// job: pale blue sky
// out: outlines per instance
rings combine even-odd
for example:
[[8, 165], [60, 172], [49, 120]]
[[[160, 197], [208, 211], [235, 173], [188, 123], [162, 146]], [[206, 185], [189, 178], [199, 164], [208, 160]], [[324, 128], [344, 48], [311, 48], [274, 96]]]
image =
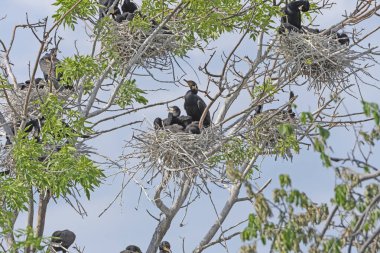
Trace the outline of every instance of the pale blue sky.
[[[137, 203], [139, 196], [139, 189], [134, 185], [129, 185], [124, 193], [122, 201], [118, 200], [114, 206], [100, 218], [97, 217], [114, 197], [120, 189], [122, 174], [115, 177], [109, 178], [106, 183], [93, 194], [91, 201], [82, 200], [89, 216], [83, 219], [64, 203], [56, 204], [52, 201], [49, 205], [45, 231], [45, 235], [49, 235], [55, 230], [67, 228], [74, 231], [77, 236], [76, 243], [81, 247], [85, 247], [87, 253], [104, 252], [119, 252], [130, 244], [136, 244], [145, 252], [155, 227], [156, 222], [147, 214], [146, 209], [158, 216], [157, 211], [149, 201], [143, 197], [137, 209]], [[262, 173], [258, 183], [262, 184], [272, 177], [272, 183], [265, 191], [266, 195], [271, 196], [271, 190], [278, 185], [278, 174], [289, 173], [293, 176], [293, 185], [311, 195], [312, 199], [316, 201], [328, 201], [335, 182], [333, 171], [323, 168], [319, 159], [319, 155], [312, 151], [302, 150], [300, 155], [296, 155], [292, 162], [280, 160], [266, 159], [260, 164]], [[185, 221], [186, 226], [179, 228], [179, 223], [182, 216], [173, 221], [171, 228], [165, 239], [171, 241], [173, 252], [182, 252], [182, 238], [185, 237], [185, 250], [190, 253], [216, 218], [206, 196], [193, 204]], [[0, 21], [0, 34], [2, 39], [8, 42], [14, 25], [25, 22], [25, 15], [27, 11], [31, 22], [53, 15], [54, 9], [51, 5], [54, 1], [42, 0], [0, 0], [3, 4], [0, 13], [0, 17], [6, 16], [5, 20]], [[21, 82], [28, 79], [28, 62], [34, 62], [38, 51], [38, 45], [29, 30], [19, 30], [11, 57], [17, 79]], [[116, 158], [121, 155], [124, 141], [131, 139], [132, 133], [130, 129], [123, 129], [96, 139], [93, 144], [100, 152]], [[61, 44], [59, 58], [72, 55], [74, 51], [74, 40], [77, 40], [79, 48], [83, 53], [89, 52], [90, 48], [89, 39], [84, 36], [84, 25], [82, 22], [75, 32], [61, 30], [64, 40]], [[344, 12], [344, 9], [352, 9], [356, 1], [348, 0], [336, 0], [337, 5], [331, 10], [318, 17], [316, 22], [323, 27], [336, 23]], [[316, 100], [312, 91], [307, 91], [306, 87], [294, 87], [295, 94], [300, 95], [296, 102], [298, 106], [297, 112], [312, 110], [316, 108]], [[334, 151], [341, 154], [348, 152], [353, 142], [346, 136], [351, 134], [350, 130], [341, 129], [334, 132], [331, 142], [336, 143]], [[149, 101], [154, 102], [161, 101], [167, 98], [184, 94], [187, 89], [171, 85], [165, 85], [169, 92], [160, 92], [148, 95]], [[249, 205], [243, 204], [235, 207], [225, 224], [231, 224], [247, 217], [250, 210]], [[157, 108], [149, 111], [144, 111], [143, 115], [133, 115], [120, 119], [114, 123], [130, 122], [145, 117], [152, 120], [161, 109]], [[235, 35], [226, 35], [220, 40], [212, 44], [220, 50], [229, 48], [239, 37]], [[189, 52], [190, 62], [195, 69], [208, 58], [200, 51]], [[372, 101], [378, 100], [379, 95], [375, 89], [363, 86], [364, 95], [367, 100]], [[214, 189], [214, 200], [219, 208], [224, 202], [226, 192]], [[164, 86], [152, 80], [144, 79], [138, 83], [143, 87], [151, 89]], [[241, 50], [245, 54], [253, 57], [255, 53], [255, 43], [247, 42]], [[228, 243], [229, 252], [237, 252], [241, 244], [239, 237]], [[346, 104], [355, 111], [361, 110], [359, 101], [348, 97]], [[379, 24], [375, 18], [359, 27], [370, 30]], [[376, 34], [369, 39], [373, 45], [379, 45], [380, 35]], [[376, 66], [370, 71], [379, 79], [380, 67]], [[204, 252], [222, 252], [221, 248], [215, 247]], [[185, 78], [197, 80], [192, 71]], [[200, 80], [204, 82], [206, 77], [198, 73]], [[26, 223], [22, 220], [16, 224], [21, 227]], [[182, 101], [174, 103], [182, 108]], [[142, 129], [148, 126], [144, 123]], [[220, 66], [214, 65], [215, 70]], [[347, 32], [353, 28], [346, 28]], [[113, 126], [108, 124], [103, 127]], [[239, 111], [238, 106], [234, 110]]]

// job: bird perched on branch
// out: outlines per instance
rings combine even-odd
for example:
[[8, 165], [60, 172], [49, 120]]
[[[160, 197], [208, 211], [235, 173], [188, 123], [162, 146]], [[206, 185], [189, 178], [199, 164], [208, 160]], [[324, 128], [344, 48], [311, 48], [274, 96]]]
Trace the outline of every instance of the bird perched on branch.
[[302, 28], [301, 23], [301, 11], [304, 12], [308, 12], [310, 8], [310, 6], [309, 1], [305, 0], [302, 0], [298, 1], [294, 1], [287, 4], [286, 5], [281, 11], [285, 14], [284, 15], [281, 19], [281, 25], [280, 34], [286, 33], [285, 32], [285, 28], [290, 31], [295, 31], [300, 32], [301, 28]]
[[142, 253], [141, 249], [137, 246], [133, 245], [128, 245], [126, 249], [120, 252], [121, 253]]
[[[194, 81], [190, 80], [183, 80], [189, 85], [190, 89], [185, 95], [185, 100], [184, 107], [188, 116], [191, 116], [193, 121], [200, 121], [203, 113], [207, 107], [205, 102], [197, 95], [198, 91], [198, 87], [196, 83]], [[206, 127], [210, 126], [211, 122], [211, 118], [210, 113], [208, 110], [207, 112], [203, 122], [203, 126]]]
[[51, 245], [53, 248], [55, 252], [60, 252], [58, 251], [67, 252], [68, 248], [74, 243], [76, 237], [75, 233], [71, 231], [66, 229], [66, 230], [59, 231], [59, 230], [54, 232], [52, 235]]
[[123, 4], [121, 6], [122, 13], [120, 13], [114, 16], [114, 20], [119, 23], [120, 23], [125, 20], [132, 21], [135, 15], [135, 13], [138, 9], [138, 6], [133, 2], [129, 0], [124, 0]]
[[45, 54], [39, 61], [40, 68], [43, 73], [45, 81], [47, 82], [50, 80], [54, 86], [58, 91], [59, 87], [60, 89], [58, 81], [59, 82], [62, 75], [63, 74], [59, 74], [57, 78], [56, 75], [56, 67], [59, 62], [57, 58], [57, 54], [58, 48], [54, 48], [50, 50], [50, 52]]
[[[99, 20], [106, 16], [108, 14], [110, 14], [115, 20], [116, 16], [121, 14], [121, 12], [116, 3], [114, 6], [114, 2], [117, 0], [99, 0], [99, 4], [101, 5], [99, 8]], [[110, 9], [113, 5], [113, 7], [110, 11]]]
[[172, 253], [171, 248], [171, 247], [170, 243], [166, 241], [162, 241], [159, 246], [159, 252], [162, 253]]

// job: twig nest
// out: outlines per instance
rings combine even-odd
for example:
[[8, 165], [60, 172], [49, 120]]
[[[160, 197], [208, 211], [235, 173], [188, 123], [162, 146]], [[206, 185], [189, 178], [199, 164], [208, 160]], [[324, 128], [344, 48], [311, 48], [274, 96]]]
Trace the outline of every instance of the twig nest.
[[139, 159], [139, 167], [145, 170], [156, 170], [161, 173], [168, 172], [178, 172], [191, 173], [208, 167], [207, 161], [210, 155], [209, 152], [213, 147], [221, 142], [222, 138], [222, 133], [216, 128], [209, 127], [202, 130], [200, 134], [180, 133], [174, 133], [168, 130], [161, 130], [142, 132], [134, 137], [127, 145], [126, 147], [134, 149], [133, 152], [123, 158], [126, 159], [135, 158]]
[[292, 150], [298, 152], [299, 148], [297, 138], [298, 133], [299, 135], [299, 122], [295, 115], [284, 110], [280, 111], [276, 110], [268, 110], [254, 116], [249, 123], [251, 124], [247, 130], [247, 138], [252, 146], [262, 155], [271, 155], [280, 156], [286, 159], [288, 158], [292, 158]]
[[[3, 111], [8, 118], [8, 120], [21, 120], [20, 116], [21, 116], [24, 110], [25, 102], [28, 95], [28, 88], [22, 90], [20, 89], [12, 90], [9, 92], [7, 92], [9, 101], [11, 105], [8, 104], [7, 101], [3, 104]], [[39, 104], [41, 104], [36, 101], [44, 101], [49, 94], [49, 87], [45, 85], [43, 88], [35, 88], [33, 87], [30, 93], [29, 98], [28, 110], [28, 114], [30, 118], [34, 119], [39, 117]], [[53, 92], [56, 92], [59, 99], [64, 101], [68, 101], [69, 97], [73, 94], [73, 90], [63, 89], [59, 91], [55, 91], [53, 87]]]
[[[108, 50], [115, 52], [117, 57], [122, 64], [128, 64], [129, 61], [135, 54], [143, 44], [144, 42], [155, 30], [153, 26], [147, 29], [131, 27], [130, 21], [125, 20], [120, 23], [110, 20], [109, 32], [103, 38], [103, 46]], [[170, 53], [179, 48], [180, 42], [182, 36], [180, 31], [176, 29], [176, 23], [168, 21], [167, 26], [160, 30], [151, 43], [148, 44], [146, 50], [139, 59], [138, 65], [150, 68], [159, 68], [171, 66], [170, 57]]]
[[339, 89], [346, 86], [348, 80], [348, 76], [357, 68], [352, 61], [360, 57], [357, 52], [351, 50], [347, 45], [343, 45], [338, 42], [335, 34], [331, 35], [324, 35], [316, 33], [298, 33], [293, 31], [281, 36], [278, 51], [283, 55], [286, 66], [294, 73], [306, 76], [309, 80], [309, 88], [314, 88], [317, 92], [327, 86], [331, 90]]

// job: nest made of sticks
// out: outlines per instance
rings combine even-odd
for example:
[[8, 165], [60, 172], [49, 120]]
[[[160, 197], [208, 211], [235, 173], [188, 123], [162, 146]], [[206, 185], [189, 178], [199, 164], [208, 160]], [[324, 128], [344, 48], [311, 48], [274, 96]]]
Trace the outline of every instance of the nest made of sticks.
[[[140, 48], [147, 38], [154, 32], [154, 28], [145, 29], [141, 28], [131, 27], [130, 21], [125, 20], [120, 23], [110, 20], [109, 23], [108, 32], [103, 38], [103, 47], [106, 49], [111, 50], [115, 53], [122, 64], [127, 64]], [[167, 67], [171, 65], [170, 54], [180, 47], [181, 41], [183, 35], [181, 30], [177, 27], [178, 25], [173, 21], [169, 21], [166, 26], [157, 33], [152, 41], [146, 46], [147, 48], [139, 59], [137, 64], [146, 68]]]
[[137, 158], [139, 163], [137, 167], [146, 171], [153, 170], [163, 174], [167, 172], [172, 173], [180, 172], [189, 173], [196, 173], [200, 170], [205, 169], [209, 169], [209, 165], [207, 161], [212, 154], [209, 153], [214, 147], [221, 143], [223, 137], [221, 131], [217, 128], [209, 127], [202, 130], [200, 134], [180, 133], [174, 133], [168, 130], [163, 130], [141, 131], [141, 133], [135, 136], [131, 141], [127, 143], [126, 147], [134, 149], [130, 154], [123, 157], [123, 159], [128, 160], [132, 158]]
[[332, 90], [344, 88], [348, 81], [348, 77], [358, 68], [354, 62], [355, 59], [360, 58], [360, 54], [352, 50], [348, 46], [340, 44], [335, 34], [327, 35], [316, 33], [312, 33], [308, 32], [300, 33], [293, 31], [281, 36], [278, 48], [279, 53], [284, 57], [286, 66], [294, 73], [306, 76], [309, 80], [309, 89], [312, 88], [318, 91], [326, 86]]
[[[252, 146], [263, 155], [271, 155], [280, 156], [286, 159], [292, 158], [292, 149], [299, 144], [296, 143], [296, 138], [300, 131], [299, 125], [299, 121], [294, 114], [284, 110], [270, 110], [264, 111], [256, 115], [250, 120], [246, 130], [246, 137]], [[290, 135], [281, 134], [279, 129], [282, 125], [286, 125], [292, 129]]]
[[[1, 109], [4, 114], [11, 123], [14, 120], [19, 121], [22, 114], [24, 110], [25, 102], [28, 95], [28, 89], [20, 90], [22, 89], [15, 89], [7, 92], [8, 102], [6, 99], [4, 104], [1, 105]], [[43, 88], [32, 88], [29, 97], [28, 114], [31, 119], [35, 119], [40, 116], [39, 103], [35, 103], [38, 101], [44, 101], [50, 93], [48, 85]], [[61, 89], [63, 90], [57, 91], [57, 95], [60, 100], [65, 101], [69, 101], [70, 96], [73, 94], [73, 90], [65, 89]]]

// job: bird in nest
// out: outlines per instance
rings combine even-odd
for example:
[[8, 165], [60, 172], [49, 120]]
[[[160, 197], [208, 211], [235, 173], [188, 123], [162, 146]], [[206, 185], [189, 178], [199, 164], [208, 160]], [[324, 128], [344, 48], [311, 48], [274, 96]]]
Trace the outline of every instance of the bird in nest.
[[[194, 81], [190, 80], [184, 80], [188, 85], [190, 88], [190, 90], [186, 92], [185, 97], [184, 107], [186, 112], [188, 116], [191, 116], [193, 121], [200, 121], [203, 113], [207, 107], [205, 102], [197, 95], [198, 91], [198, 87], [196, 83]], [[203, 122], [203, 126], [206, 127], [210, 126], [211, 122], [211, 118], [210, 113], [208, 110], [207, 112]]]
[[124, 250], [119, 253], [142, 253], [141, 249], [137, 246], [133, 245], [128, 245], [130, 246], [127, 246], [125, 250]]
[[73, 243], [74, 242], [76, 237], [75, 233], [71, 231], [66, 229], [66, 230], [59, 231], [59, 230], [54, 232], [52, 235], [51, 245], [53, 248], [55, 252], [57, 252], [61, 251], [65, 253], [68, 249]]
[[171, 248], [171, 246], [169, 242], [167, 241], [162, 241], [159, 246], [159, 253], [172, 253]]

